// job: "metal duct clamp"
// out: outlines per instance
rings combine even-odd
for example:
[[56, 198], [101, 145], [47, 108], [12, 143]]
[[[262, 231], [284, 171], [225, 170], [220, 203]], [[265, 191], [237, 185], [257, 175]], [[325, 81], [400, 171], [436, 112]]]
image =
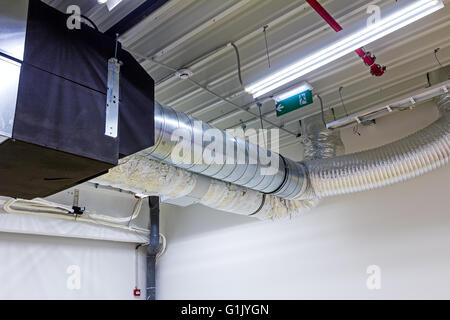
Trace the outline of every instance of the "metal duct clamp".
[[118, 134], [119, 103], [119, 91], [120, 69], [120, 63], [117, 58], [112, 58], [108, 60], [108, 69], [107, 92], [106, 110], [105, 125], [105, 135], [113, 138], [117, 138]]
[[303, 165], [299, 163], [293, 161], [284, 157], [280, 157], [284, 160], [286, 170], [285, 179], [283, 183], [279, 189], [271, 194], [279, 197], [292, 200], [302, 194], [306, 191], [307, 183], [307, 174]]

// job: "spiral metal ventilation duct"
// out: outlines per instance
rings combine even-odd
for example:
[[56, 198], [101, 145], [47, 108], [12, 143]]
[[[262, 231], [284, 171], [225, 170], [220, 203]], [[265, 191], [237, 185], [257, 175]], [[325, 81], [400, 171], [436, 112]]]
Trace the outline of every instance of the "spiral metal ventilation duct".
[[[417, 176], [447, 164], [450, 156], [450, 113], [449, 92], [435, 99], [441, 115], [437, 121], [412, 135], [393, 143], [372, 150], [346, 155], [338, 155], [344, 153], [338, 130], [327, 130], [320, 115], [309, 118], [304, 131], [305, 160], [297, 163], [272, 152], [271, 156], [279, 162], [279, 167], [275, 175], [263, 175], [260, 170], [265, 166], [258, 161], [254, 165], [250, 160], [254, 160], [267, 151], [246, 141], [214, 128], [203, 122], [196, 122], [192, 117], [157, 104], [155, 119], [156, 142], [155, 146], [131, 157], [128, 163], [111, 170], [109, 174], [99, 178], [97, 182], [103, 183], [106, 176], [106, 184], [119, 184], [123, 189], [125, 181], [131, 181], [130, 185], [136, 185], [138, 179], [148, 189], [149, 181], [159, 181], [152, 190], [159, 194], [169, 194], [176, 189], [176, 179], [167, 177], [161, 180], [161, 174], [164, 170], [153, 170], [155, 176], [145, 174], [146, 170], [161, 162], [166, 163], [165, 170], [174, 170], [175, 174], [183, 176], [187, 174], [189, 178], [184, 177], [179, 181], [187, 181], [194, 178], [195, 183], [180, 187], [181, 193], [171, 195], [176, 197], [196, 193], [198, 202], [220, 210], [265, 218], [293, 215], [316, 205], [319, 199], [330, 196], [372, 189], [398, 182]], [[174, 161], [171, 155], [178, 141], [171, 141], [172, 135], [179, 127], [188, 131], [191, 138], [188, 142], [194, 151], [196, 146], [203, 151], [207, 147], [201, 138], [199, 145], [194, 137], [205, 133], [207, 129], [217, 130], [223, 137], [224, 145], [232, 145], [234, 150], [245, 150], [245, 163], [239, 163], [236, 157], [224, 164], [207, 164], [197, 161], [186, 163]], [[135, 175], [130, 173], [130, 166], [136, 161], [141, 163], [134, 168]], [[198, 181], [207, 181], [201, 192]], [[122, 177], [116, 173], [122, 169]], [[325, 111], [324, 117], [331, 116]]]
[[[195, 119], [181, 112], [177, 112], [171, 108], [155, 103], [155, 146], [139, 153], [149, 158], [174, 165], [192, 172], [261, 192], [267, 194], [271, 194], [286, 199], [292, 199], [301, 192], [305, 186], [304, 180], [305, 174], [302, 166], [297, 163], [278, 154], [270, 152], [243, 139], [237, 138], [226, 132], [219, 130], [204, 122]], [[207, 164], [201, 159], [197, 159], [198, 154], [202, 155], [210, 143], [202, 138], [207, 130], [211, 130], [222, 136], [223, 150], [234, 150], [233, 155], [229, 156], [223, 164], [213, 163]], [[177, 129], [183, 129], [190, 139], [187, 143], [191, 146], [192, 153], [188, 158], [194, 161], [174, 161], [172, 155], [179, 141], [172, 141], [172, 137]], [[273, 159], [274, 168], [277, 167], [277, 172], [273, 174], [263, 174], [264, 164], [259, 160], [263, 157]], [[245, 154], [245, 159], [239, 159], [239, 154]], [[198, 149], [201, 152], [195, 153]]]

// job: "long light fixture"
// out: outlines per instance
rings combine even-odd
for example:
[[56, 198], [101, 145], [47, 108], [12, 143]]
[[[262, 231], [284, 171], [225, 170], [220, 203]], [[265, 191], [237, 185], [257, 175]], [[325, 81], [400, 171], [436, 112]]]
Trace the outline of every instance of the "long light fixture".
[[404, 8], [386, 17], [362, 30], [348, 36], [313, 54], [289, 66], [278, 72], [273, 74], [258, 82], [246, 87], [246, 91], [253, 95], [256, 98], [266, 94], [288, 83], [313, 71], [350, 53], [357, 49], [375, 41], [408, 25], [444, 7], [442, 0], [418, 0]]
[[121, 0], [98, 0], [96, 1], [100, 4], [104, 4], [106, 3], [108, 10], [111, 11], [120, 3], [123, 1]]

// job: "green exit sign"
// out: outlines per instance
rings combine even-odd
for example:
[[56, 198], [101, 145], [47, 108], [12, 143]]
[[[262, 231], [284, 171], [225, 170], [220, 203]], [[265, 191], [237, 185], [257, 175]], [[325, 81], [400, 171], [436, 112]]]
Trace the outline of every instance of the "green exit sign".
[[307, 90], [305, 91], [288, 98], [278, 102], [276, 102], [276, 107], [277, 117], [279, 117], [283, 115], [303, 107], [313, 103], [313, 99], [312, 92], [311, 90]]

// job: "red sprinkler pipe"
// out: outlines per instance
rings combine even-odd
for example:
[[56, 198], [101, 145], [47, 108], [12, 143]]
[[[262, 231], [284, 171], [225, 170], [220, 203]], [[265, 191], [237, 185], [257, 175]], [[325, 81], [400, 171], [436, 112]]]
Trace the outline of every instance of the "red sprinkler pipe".
[[343, 30], [343, 29], [335, 19], [328, 13], [324, 7], [315, 0], [306, 0], [306, 1], [323, 19], [337, 32], [339, 32]]
[[[369, 52], [367, 52], [362, 48], [355, 50], [355, 51], [359, 57], [363, 60], [366, 65], [370, 67], [371, 74], [375, 76], [382, 76], [386, 70], [386, 66], [380, 66], [379, 64], [375, 64], [376, 57]], [[326, 10], [317, 0], [305, 0], [337, 33], [343, 30], [341, 26]]]

